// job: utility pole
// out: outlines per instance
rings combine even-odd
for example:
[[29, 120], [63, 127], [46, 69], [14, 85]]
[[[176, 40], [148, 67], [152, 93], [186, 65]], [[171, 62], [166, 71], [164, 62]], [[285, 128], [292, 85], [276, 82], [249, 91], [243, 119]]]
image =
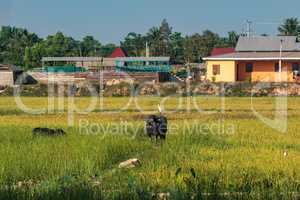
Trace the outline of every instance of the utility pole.
[[149, 49], [148, 42], [146, 42], [146, 57], [150, 57], [150, 53]]
[[279, 82], [283, 81], [281, 80], [282, 66], [282, 55], [283, 43], [283, 39], [281, 39], [280, 42], [280, 51], [279, 66]]
[[[150, 52], [148, 44], [148, 42], [146, 42], [146, 58], [149, 58], [150, 56]], [[147, 67], [149, 65], [149, 61], [147, 61], [146, 63]]]

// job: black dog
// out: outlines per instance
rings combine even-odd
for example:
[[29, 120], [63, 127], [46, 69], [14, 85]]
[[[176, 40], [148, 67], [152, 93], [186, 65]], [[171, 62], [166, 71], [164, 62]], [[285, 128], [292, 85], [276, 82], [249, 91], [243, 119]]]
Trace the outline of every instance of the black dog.
[[157, 139], [159, 138], [165, 140], [166, 138], [167, 133], [168, 129], [167, 127], [168, 125], [167, 118], [163, 116], [149, 115], [145, 121], [145, 130], [147, 134], [151, 139], [154, 137]]
[[65, 131], [61, 129], [57, 129], [41, 128], [34, 128], [32, 132], [34, 136], [61, 136], [66, 135]]

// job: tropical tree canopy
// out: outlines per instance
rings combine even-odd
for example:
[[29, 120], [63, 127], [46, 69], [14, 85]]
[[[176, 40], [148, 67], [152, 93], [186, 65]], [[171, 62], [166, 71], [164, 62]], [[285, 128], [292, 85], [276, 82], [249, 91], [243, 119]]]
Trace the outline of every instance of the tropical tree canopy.
[[[97, 56], [106, 57], [110, 55], [118, 45], [113, 44], [107, 44], [103, 45], [92, 36], [87, 36], [79, 41], [61, 32], [49, 36], [44, 39], [40, 38], [35, 34], [31, 33], [24, 29], [14, 27], [4, 26], [0, 31], [0, 63], [8, 63], [21, 66], [26, 69], [37, 67], [41, 67], [41, 58], [47, 56]], [[178, 32], [173, 31], [173, 29], [169, 24], [165, 18], [159, 26], [155, 26], [151, 28], [144, 34], [132, 32], [128, 33], [126, 37], [120, 42], [120, 47], [124, 49], [129, 56], [145, 56], [146, 52], [146, 44], [147, 42], [150, 50], [150, 56], [170, 56], [172, 64], [184, 64], [188, 62], [200, 62], [202, 57], [208, 56], [214, 47], [235, 47], [239, 36], [236, 32], [230, 31], [227, 37], [221, 37], [217, 34], [207, 29], [201, 33], [196, 33], [191, 35], [185, 36]]]
[[86, 56], [84, 57], [91, 56], [98, 56], [100, 54], [101, 44], [99, 41], [95, 40], [93, 36], [85, 36], [80, 43], [80, 51], [81, 56]]
[[22, 65], [24, 64], [24, 60], [25, 48], [27, 47], [31, 47], [36, 43], [37, 43], [42, 40], [35, 34], [29, 32], [25, 29], [20, 28], [5, 26], [3, 26], [0, 32], [0, 62], [3, 63], [10, 63], [16, 65]]
[[284, 23], [278, 27], [278, 32], [279, 30], [280, 35], [289, 36], [298, 36], [300, 32], [300, 21], [299, 23], [298, 18], [287, 18], [289, 19], [285, 19]]

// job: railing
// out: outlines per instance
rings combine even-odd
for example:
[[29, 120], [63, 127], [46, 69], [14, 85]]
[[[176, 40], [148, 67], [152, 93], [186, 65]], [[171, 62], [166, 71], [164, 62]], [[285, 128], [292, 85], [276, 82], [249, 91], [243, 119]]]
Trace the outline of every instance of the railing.
[[87, 70], [86, 69], [82, 67], [70, 66], [46, 66], [42, 68], [35, 68], [31, 70], [31, 72], [35, 72], [48, 73], [76, 73], [87, 72]]
[[170, 72], [171, 70], [171, 66], [167, 65], [159, 65], [161, 66], [155, 65], [149, 65], [145, 66], [117, 66], [116, 69], [117, 71], [134, 72]]
[[43, 70], [43, 68], [34, 68], [29, 71], [30, 72], [42, 72]]

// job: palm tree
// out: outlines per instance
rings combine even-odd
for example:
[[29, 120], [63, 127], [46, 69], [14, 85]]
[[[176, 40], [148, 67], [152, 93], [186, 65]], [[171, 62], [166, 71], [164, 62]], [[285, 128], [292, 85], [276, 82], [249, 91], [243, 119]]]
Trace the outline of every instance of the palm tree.
[[300, 23], [297, 18], [289, 18], [284, 21], [284, 22], [285, 23], [280, 26], [279, 26], [278, 30], [280, 33], [280, 35], [289, 36], [298, 36], [300, 32]]
[[161, 33], [159, 29], [160, 28], [154, 27], [152, 28], [151, 28], [147, 34], [147, 38], [150, 45], [151, 53], [152, 55], [157, 56], [161, 55], [161, 41], [162, 41], [161, 37]]

